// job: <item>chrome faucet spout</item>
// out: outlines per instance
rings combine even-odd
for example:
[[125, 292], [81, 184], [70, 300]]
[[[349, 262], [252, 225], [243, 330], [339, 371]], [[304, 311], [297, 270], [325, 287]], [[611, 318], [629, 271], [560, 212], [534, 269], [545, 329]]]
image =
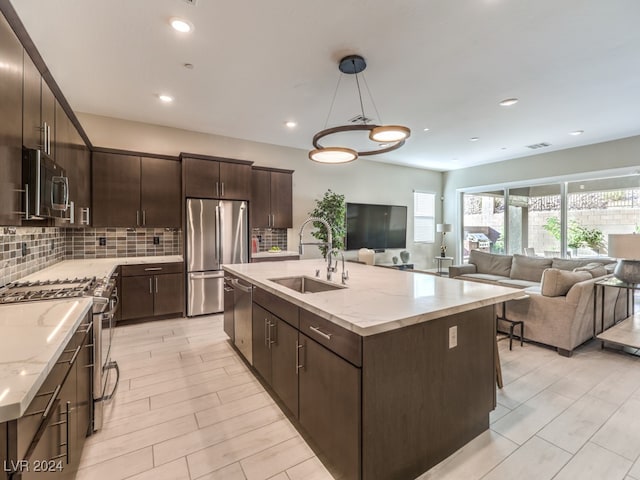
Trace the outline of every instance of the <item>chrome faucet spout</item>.
[[[299, 233], [299, 252], [301, 256], [303, 253], [303, 245], [324, 245], [327, 249], [326, 257], [328, 262], [327, 269], [327, 279], [331, 281], [331, 275], [332, 271], [336, 271], [332, 268], [331, 261], [331, 251], [333, 242], [332, 239], [332, 231], [331, 227], [327, 221], [318, 217], [310, 217], [302, 223]], [[327, 242], [303, 242], [303, 235], [304, 229], [307, 223], [318, 222], [323, 224], [327, 232]]]

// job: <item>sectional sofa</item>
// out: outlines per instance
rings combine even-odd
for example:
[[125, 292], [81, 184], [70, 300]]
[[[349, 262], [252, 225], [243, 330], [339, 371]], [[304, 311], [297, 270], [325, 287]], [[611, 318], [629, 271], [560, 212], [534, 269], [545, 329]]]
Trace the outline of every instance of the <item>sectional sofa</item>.
[[[450, 266], [449, 277], [523, 289], [523, 299], [506, 302], [504, 314], [509, 320], [523, 321], [525, 339], [555, 347], [560, 355], [570, 356], [575, 348], [593, 337], [594, 321], [600, 331], [601, 295], [597, 297], [594, 310], [594, 283], [613, 272], [615, 259], [601, 257], [593, 259], [567, 259], [494, 254], [473, 250], [470, 255], [468, 264]], [[626, 296], [622, 289], [606, 288], [604, 302], [605, 328], [626, 315]], [[499, 321], [498, 327], [499, 331], [506, 331], [507, 323]]]

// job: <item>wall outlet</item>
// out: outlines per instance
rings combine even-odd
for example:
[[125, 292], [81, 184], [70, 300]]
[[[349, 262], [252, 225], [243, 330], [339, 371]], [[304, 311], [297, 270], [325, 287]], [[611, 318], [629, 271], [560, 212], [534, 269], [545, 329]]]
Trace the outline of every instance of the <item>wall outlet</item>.
[[21, 252], [22, 256], [26, 256], [28, 252], [27, 245], [27, 243], [26, 242], [22, 242], [21, 247]]
[[449, 349], [451, 349], [457, 346], [458, 342], [458, 337], [457, 326], [453, 326], [449, 328]]
[[153, 239], [153, 244], [155, 245], [159, 245], [160, 243], [160, 237], [158, 236], [154, 236]]
[[99, 237], [99, 245], [102, 246], [106, 246], [106, 237]]

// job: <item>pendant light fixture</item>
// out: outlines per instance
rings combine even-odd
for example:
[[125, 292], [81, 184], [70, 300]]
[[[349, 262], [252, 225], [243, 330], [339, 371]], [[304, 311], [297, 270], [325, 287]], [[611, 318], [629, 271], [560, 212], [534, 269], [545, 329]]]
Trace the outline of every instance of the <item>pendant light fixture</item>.
[[[339, 63], [339, 70], [344, 74], [355, 75], [362, 120], [362, 124], [344, 125], [325, 129], [315, 134], [312, 141], [314, 149], [309, 152], [309, 159], [321, 163], [328, 163], [332, 164], [347, 163], [355, 160], [360, 156], [374, 155], [389, 152], [400, 148], [411, 133], [409, 128], [401, 125], [379, 125], [369, 124], [364, 111], [362, 96], [358, 74], [362, 73], [366, 67], [366, 63], [363, 57], [359, 55], [350, 55], [341, 59]], [[322, 146], [319, 141], [333, 134], [353, 131], [368, 131], [369, 139], [381, 145], [370, 150], [360, 151], [343, 146]], [[334, 102], [332, 102], [327, 119], [328, 122]], [[372, 97], [371, 100], [375, 108], [375, 104]], [[338, 82], [336, 93], [340, 83]]]

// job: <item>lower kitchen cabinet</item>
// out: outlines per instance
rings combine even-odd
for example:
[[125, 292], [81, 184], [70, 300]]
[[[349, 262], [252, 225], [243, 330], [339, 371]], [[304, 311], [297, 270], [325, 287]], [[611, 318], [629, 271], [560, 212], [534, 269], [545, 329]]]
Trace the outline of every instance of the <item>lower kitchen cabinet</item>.
[[130, 320], [164, 316], [172, 314], [182, 314], [184, 310], [184, 276], [182, 263], [126, 265], [121, 267], [122, 276], [121, 281], [121, 307], [120, 320]]
[[[79, 466], [81, 455], [91, 423], [93, 397], [91, 377], [93, 358], [93, 346], [89, 339], [94, 337], [91, 331], [91, 314], [87, 314], [86, 322], [80, 326], [64, 349], [58, 360], [23, 416], [18, 419], [0, 424], [0, 449], [4, 466], [0, 479], [8, 479], [37, 480], [42, 478], [67, 480], [75, 478]], [[16, 470], [15, 474], [9, 476], [7, 471]]]
[[235, 304], [234, 289], [231, 283], [232, 279], [237, 278], [225, 272], [224, 291], [224, 299], [223, 330], [229, 337], [233, 344], [235, 341], [235, 317], [234, 319]]

